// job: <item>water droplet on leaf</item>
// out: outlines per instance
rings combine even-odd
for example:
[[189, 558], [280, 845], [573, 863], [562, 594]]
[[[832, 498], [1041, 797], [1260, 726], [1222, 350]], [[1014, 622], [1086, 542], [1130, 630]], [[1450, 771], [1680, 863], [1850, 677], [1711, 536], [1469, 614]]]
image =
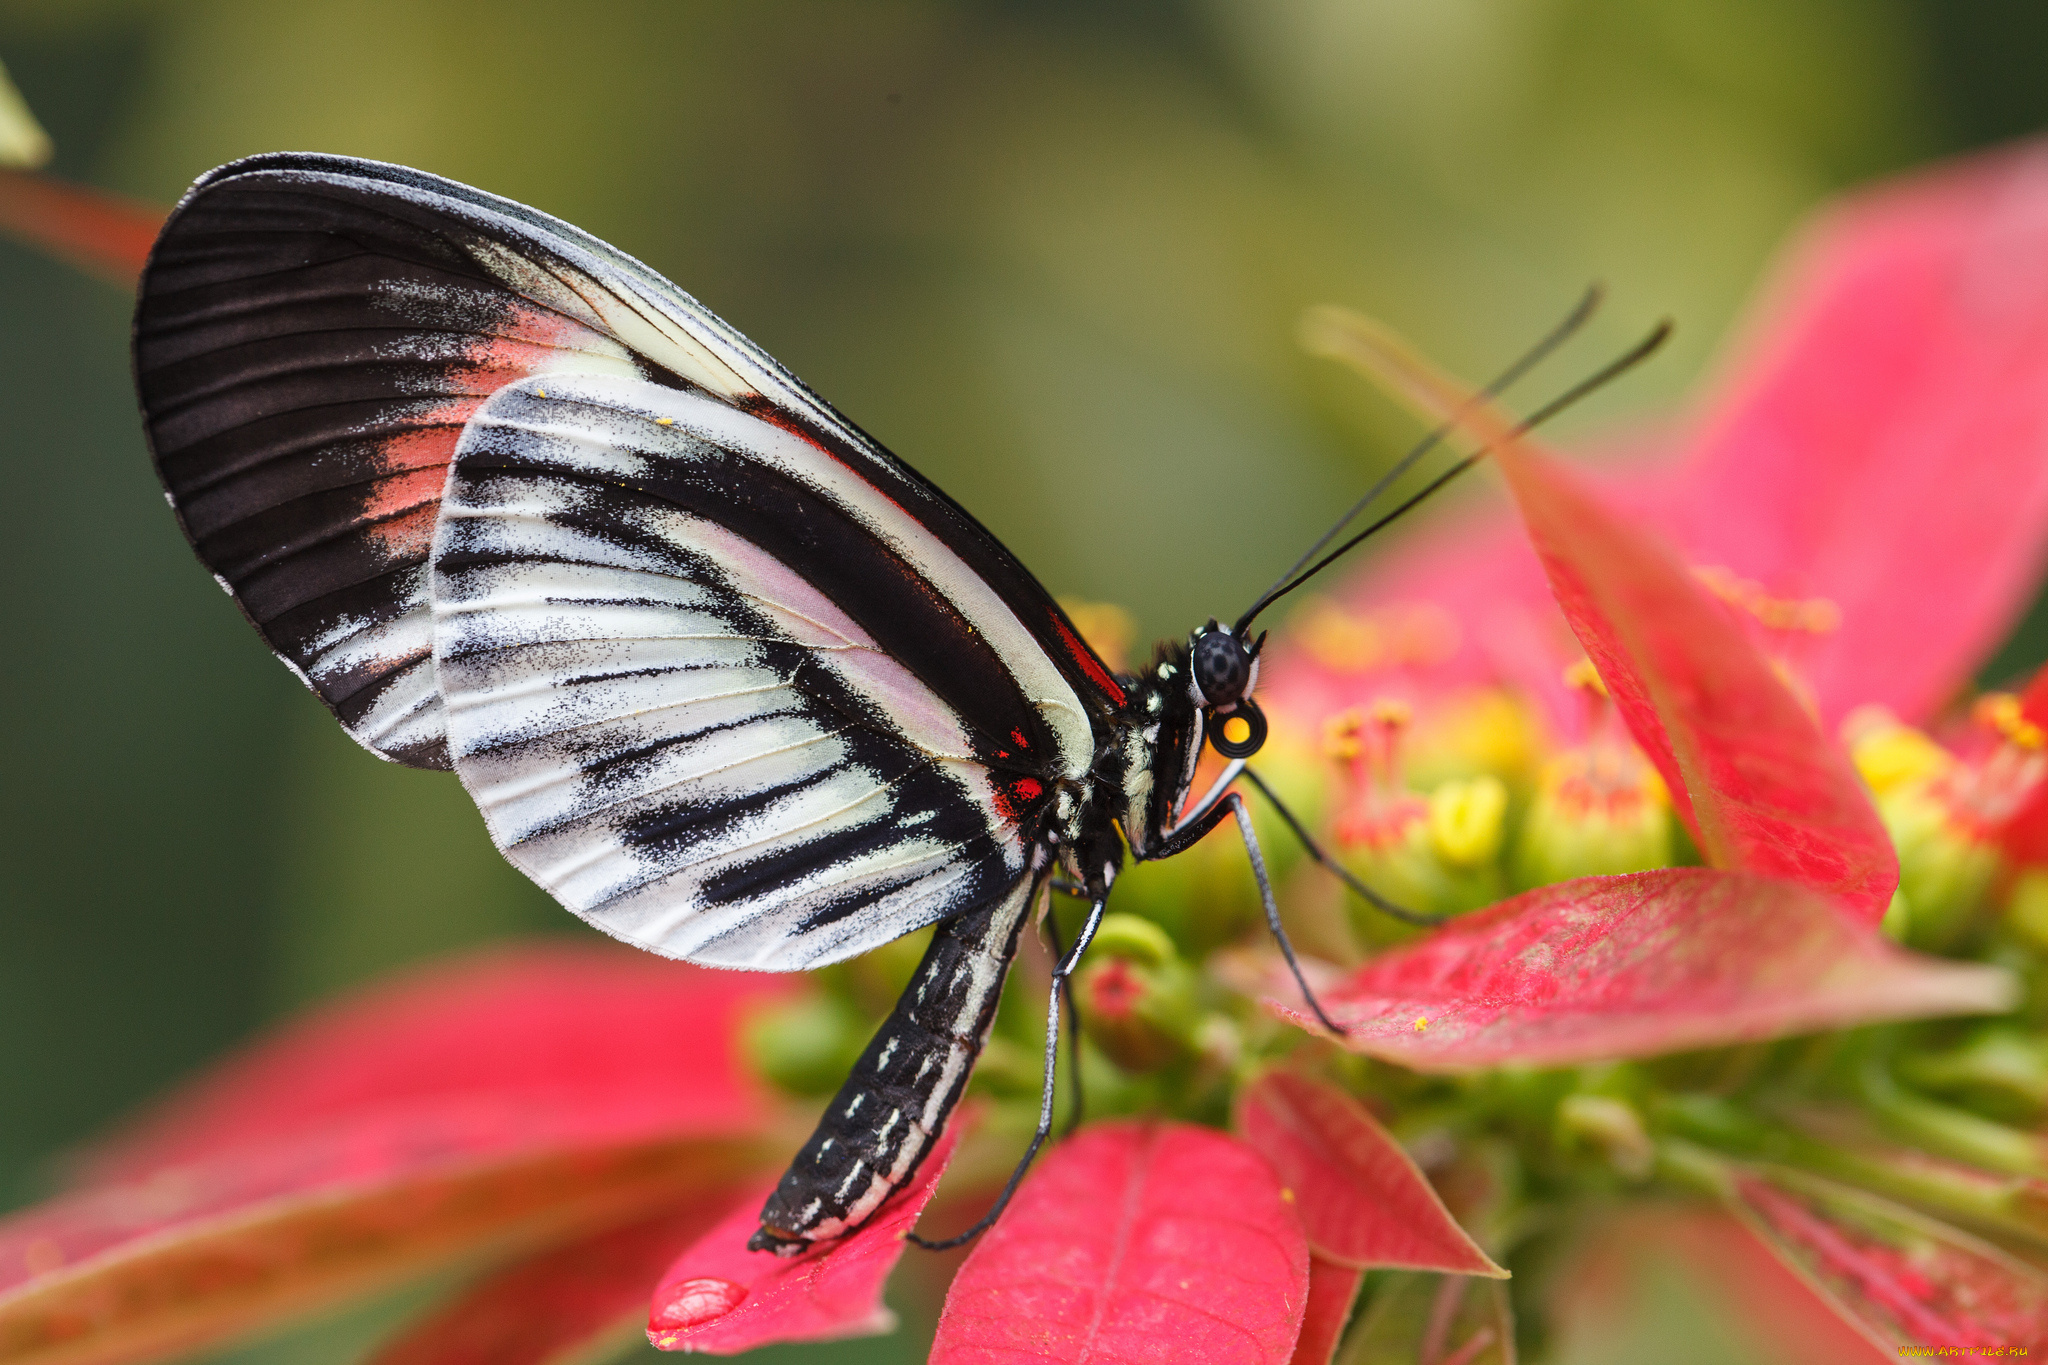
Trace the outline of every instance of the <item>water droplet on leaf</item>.
[[650, 1329], [657, 1331], [672, 1331], [699, 1326], [726, 1315], [739, 1305], [749, 1293], [746, 1286], [719, 1278], [705, 1277], [681, 1281], [668, 1290], [650, 1316]]

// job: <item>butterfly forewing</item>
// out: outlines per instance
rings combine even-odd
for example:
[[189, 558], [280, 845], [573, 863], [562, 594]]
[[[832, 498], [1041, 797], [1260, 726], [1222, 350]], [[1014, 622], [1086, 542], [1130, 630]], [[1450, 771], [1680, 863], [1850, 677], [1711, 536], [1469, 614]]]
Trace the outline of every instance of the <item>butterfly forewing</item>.
[[659, 279], [584, 234], [517, 206], [416, 173], [330, 158], [265, 157], [203, 179], [173, 216], [152, 255], [137, 314], [137, 375], [158, 468], [196, 550], [265, 636], [367, 748], [403, 763], [445, 768], [442, 720], [433, 678], [424, 568], [449, 459], [465, 423], [490, 392], [523, 375], [564, 372], [654, 375], [749, 399], [759, 395], [719, 336], [692, 336], [682, 306], [658, 307]]

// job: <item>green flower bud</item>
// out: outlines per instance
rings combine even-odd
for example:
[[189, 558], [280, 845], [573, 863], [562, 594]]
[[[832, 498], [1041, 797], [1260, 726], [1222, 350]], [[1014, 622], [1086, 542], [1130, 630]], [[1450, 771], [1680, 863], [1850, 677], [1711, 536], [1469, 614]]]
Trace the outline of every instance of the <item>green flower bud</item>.
[[1907, 907], [1906, 941], [1917, 947], [1936, 950], [1952, 947], [1969, 929], [1984, 905], [2001, 864], [2000, 852], [1984, 830], [1945, 798], [1941, 782], [1904, 782], [1878, 797], [1878, 812], [1894, 842], [1900, 861], [1900, 893]]
[[1612, 1096], [1581, 1093], [1566, 1096], [1557, 1108], [1557, 1129], [1562, 1147], [1587, 1146], [1599, 1151], [1616, 1171], [1631, 1180], [1647, 1179], [1654, 1165], [1657, 1152], [1638, 1111], [1626, 1101]]
[[1359, 803], [1345, 812], [1336, 824], [1335, 835], [1339, 856], [1348, 869], [1376, 891], [1394, 901], [1420, 909], [1433, 909], [1433, 897], [1442, 869], [1431, 846], [1429, 804], [1425, 798], [1411, 793]]
[[[1507, 788], [1496, 776], [1484, 775], [1444, 779], [1426, 796], [1407, 787], [1401, 749], [1410, 714], [1404, 705], [1384, 700], [1367, 712], [1349, 712], [1330, 719], [1325, 749], [1348, 775], [1349, 797], [1331, 827], [1337, 853], [1344, 865], [1371, 889], [1394, 903], [1425, 912], [1459, 912], [1491, 902], [1502, 892], [1497, 862], [1507, 804]], [[1370, 942], [1407, 935], [1361, 904], [1352, 905], [1355, 929]]]
[[1195, 977], [1166, 934], [1156, 925], [1130, 914], [1106, 914], [1083, 967], [1075, 979], [1075, 995], [1088, 1037], [1108, 1057], [1127, 1072], [1141, 1073], [1160, 1069], [1195, 1052], [1201, 1017], [1197, 1007]]
[[2038, 952], [2048, 953], [2048, 869], [2035, 868], [2022, 873], [2015, 881], [2008, 901], [2007, 924], [2021, 938]]
[[1127, 913], [1110, 913], [1103, 917], [1089, 951], [1092, 958], [1121, 957], [1154, 969], [1178, 962], [1178, 952], [1173, 941], [1160, 926], [1145, 918]]
[[1431, 846], [1439, 860], [1452, 869], [1471, 870], [1493, 862], [1502, 846], [1508, 793], [1505, 784], [1490, 774], [1467, 779], [1445, 781], [1430, 793], [1428, 823]]
[[1879, 926], [1880, 932], [1895, 942], [1904, 942], [1910, 929], [1911, 921], [1911, 910], [1902, 890], [1895, 888]]
[[1672, 818], [1668, 794], [1654, 769], [1634, 752], [1603, 745], [1563, 753], [1544, 767], [1533, 802], [1523, 824], [1514, 857], [1516, 882], [1526, 888], [1584, 876], [1642, 871], [1670, 865], [1673, 852]]
[[[2026, 718], [2020, 698], [1995, 692], [1978, 698], [1972, 717], [1997, 742], [1965, 759], [1875, 707], [1858, 710], [1843, 724], [1858, 769], [1871, 789], [1900, 859], [1900, 892], [1906, 907], [1905, 941], [1924, 949], [1953, 950], [1977, 925], [2004, 866], [1996, 835], [2032, 795], [2048, 773], [2042, 728]], [[2014, 897], [2012, 927], [2039, 945], [2047, 943], [2048, 906], [2035, 908], [2023, 877]]]

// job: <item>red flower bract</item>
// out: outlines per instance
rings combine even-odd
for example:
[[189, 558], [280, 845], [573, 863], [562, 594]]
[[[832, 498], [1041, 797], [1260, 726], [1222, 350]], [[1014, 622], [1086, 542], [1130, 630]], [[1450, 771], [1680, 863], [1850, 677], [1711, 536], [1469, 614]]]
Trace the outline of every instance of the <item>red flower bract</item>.
[[[2048, 562], [2048, 144], [2033, 143], [1946, 166], [1847, 198], [1812, 221], [1784, 257], [1720, 383], [1678, 440], [1654, 436], [1633, 445], [1674, 449], [1675, 459], [1599, 470], [1596, 486], [1678, 548], [1688, 565], [1726, 572], [1784, 601], [1811, 601], [1831, 607], [1834, 628], [1785, 640], [1827, 731], [1858, 705], [1879, 704], [1916, 723], [1946, 701], [2012, 625]], [[1366, 611], [1430, 607], [1453, 624], [1446, 656], [1393, 671], [1387, 682], [1432, 685], [1505, 680], [1540, 697], [1561, 698], [1558, 675], [1571, 647], [1540, 565], [1509, 520], [1489, 511], [1421, 535], [1358, 580], [1351, 599]], [[1279, 635], [1284, 651], [1267, 671], [1266, 690], [1313, 714], [1337, 707], [1369, 680], [1330, 674]]]
[[505, 951], [425, 971], [309, 1017], [219, 1068], [89, 1161], [92, 1184], [0, 1223], [0, 1359], [93, 1362], [138, 1359], [199, 1345], [435, 1265], [481, 1245], [541, 1241], [666, 1210], [695, 1209], [773, 1158], [766, 1142], [777, 1113], [734, 1056], [733, 1031], [747, 1003], [788, 991], [786, 979], [700, 971], [617, 949], [555, 947]]
[[1880, 1345], [1898, 1352], [1915, 1345], [1949, 1348], [1944, 1354], [1969, 1358], [2011, 1357], [2048, 1347], [2048, 1275], [1983, 1241], [1874, 1196], [1798, 1173], [1735, 1171], [1729, 1178], [1735, 1207], [1758, 1237], [1822, 1288], [1842, 1313]]
[[733, 1196], [721, 1188], [658, 1216], [568, 1240], [489, 1275], [403, 1333], [372, 1357], [371, 1365], [544, 1365], [593, 1357], [602, 1346], [641, 1326], [646, 1316], [649, 1286], [654, 1284], [678, 1247], [697, 1238], [732, 1208]]
[[1237, 1126], [1248, 1144], [1270, 1160], [1294, 1197], [1313, 1253], [1329, 1262], [1360, 1268], [1394, 1267], [1502, 1277], [1506, 1275], [1456, 1222], [1411, 1158], [1356, 1099], [1326, 1083], [1280, 1072], [1264, 1077], [1240, 1094]]
[[1280, 1365], [1289, 1359], [1301, 1327], [1309, 1286], [1308, 1252], [1300, 1221], [1271, 1167], [1252, 1150], [1219, 1133], [1185, 1124], [1151, 1122], [1098, 1124], [1058, 1147], [1028, 1179], [1004, 1218], [977, 1244], [954, 1280], [931, 1358], [935, 1365], [1016, 1359], [1101, 1363], [1202, 1361], [1209, 1365]]
[[[1583, 879], [1545, 887], [1460, 919], [1422, 941], [1376, 958], [1322, 998], [1353, 1048], [1424, 1070], [1460, 1070], [1507, 1064], [1558, 1066], [1719, 1045], [1888, 1019], [2004, 1010], [2015, 1001], [2015, 984], [1999, 969], [1918, 957], [1844, 921], [1824, 898], [1788, 882], [1708, 869], [1668, 869], [1620, 877]], [[1272, 1006], [1309, 1027], [1312, 1021], [1293, 1005]]]
[[1839, 625], [1801, 649], [1798, 666], [1829, 726], [1857, 705], [1878, 703], [1911, 720], [1927, 717], [2000, 641], [2048, 569], [2048, 226], [2048, 146], [2035, 143], [1964, 160], [1854, 197], [1816, 219], [1797, 239], [1750, 326], [1748, 343], [1707, 410], [1667, 491], [1657, 499], [1658, 519], [1697, 565], [1723, 565], [1782, 594], [1828, 600], [1839, 609]]
[[772, 1342], [831, 1339], [891, 1330], [896, 1319], [882, 1303], [883, 1284], [905, 1249], [904, 1239], [931, 1198], [958, 1142], [958, 1121], [941, 1136], [912, 1179], [868, 1221], [843, 1238], [813, 1246], [795, 1257], [783, 1258], [745, 1249], [773, 1184], [746, 1192], [732, 1213], [673, 1261], [656, 1285], [647, 1332], [649, 1341], [663, 1349], [733, 1354]]
[[1514, 435], [1512, 424], [1376, 328], [1345, 328], [1341, 318], [1331, 324], [1335, 346], [1435, 417], [1468, 429], [1487, 446], [1506, 476], [1558, 603], [1640, 746], [1660, 771], [1676, 807], [1711, 865], [1776, 874], [1824, 891], [1872, 926], [1880, 919], [1898, 882], [1897, 860], [1885, 831], [1845, 755], [1825, 737], [1739, 624], [1660, 543], [1606, 508], [1568, 472]]

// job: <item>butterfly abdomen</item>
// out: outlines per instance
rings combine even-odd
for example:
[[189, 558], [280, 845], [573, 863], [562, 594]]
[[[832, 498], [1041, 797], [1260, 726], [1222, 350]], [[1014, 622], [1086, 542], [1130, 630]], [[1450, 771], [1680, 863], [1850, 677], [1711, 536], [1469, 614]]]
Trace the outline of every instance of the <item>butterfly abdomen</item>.
[[913, 1175], [960, 1098], [993, 1020], [1000, 992], [1037, 885], [1036, 877], [1023, 880], [999, 901], [940, 925], [914, 976], [763, 1209], [761, 1226], [749, 1248], [793, 1255], [811, 1242], [838, 1236], [863, 1222], [895, 1190]]

